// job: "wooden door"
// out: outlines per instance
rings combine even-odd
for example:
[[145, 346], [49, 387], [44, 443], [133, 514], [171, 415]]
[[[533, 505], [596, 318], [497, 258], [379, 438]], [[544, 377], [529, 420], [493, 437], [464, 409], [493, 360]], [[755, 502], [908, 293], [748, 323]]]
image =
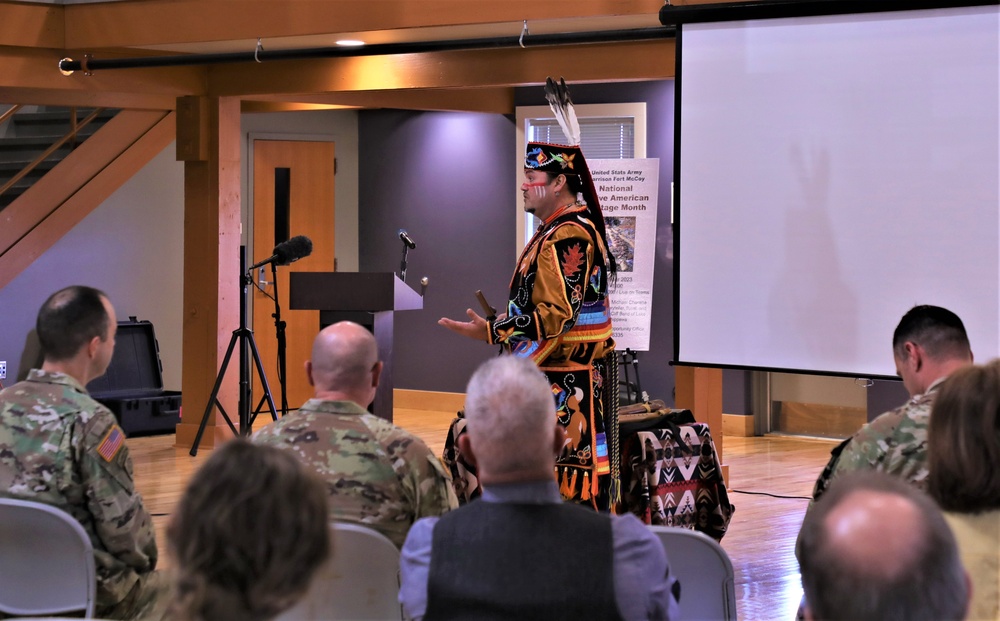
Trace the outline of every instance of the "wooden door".
[[[288, 308], [290, 271], [334, 271], [334, 142], [262, 140], [254, 140], [253, 160], [253, 236], [251, 264], [269, 257], [277, 244], [297, 235], [304, 235], [313, 242], [311, 255], [286, 266], [277, 267], [277, 287], [281, 321], [286, 322], [287, 401], [289, 408], [297, 408], [314, 394], [305, 375], [304, 364], [311, 354], [312, 342], [319, 328], [319, 311], [292, 310]], [[277, 363], [277, 343], [273, 296], [275, 284], [271, 283], [271, 266], [266, 266], [262, 277], [259, 269], [253, 273], [254, 281], [267, 280], [266, 294], [253, 287], [252, 325], [268, 383], [277, 408], [281, 408], [281, 395]], [[255, 408], [263, 394], [260, 385], [255, 381], [253, 403]]]

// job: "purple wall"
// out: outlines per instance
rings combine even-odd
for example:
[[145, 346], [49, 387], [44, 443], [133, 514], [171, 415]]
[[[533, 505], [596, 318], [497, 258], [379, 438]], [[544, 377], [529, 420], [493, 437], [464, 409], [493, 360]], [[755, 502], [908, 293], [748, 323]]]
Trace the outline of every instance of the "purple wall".
[[[465, 307], [477, 308], [473, 292], [481, 288], [494, 306], [503, 306], [514, 261], [516, 180], [514, 123], [504, 116], [467, 113], [428, 113], [393, 111], [365, 111], [359, 115], [359, 242], [361, 271], [392, 271], [398, 269], [401, 246], [395, 232], [405, 227], [418, 245], [410, 254], [407, 282], [416, 287], [421, 276], [430, 278], [424, 310], [398, 314], [396, 321], [395, 383], [397, 388], [462, 392], [473, 368], [496, 352], [491, 347], [458, 337], [435, 324], [438, 317], [462, 318]], [[571, 86], [574, 102], [581, 104], [647, 102], [647, 157], [661, 159], [660, 183], [650, 351], [639, 354], [642, 389], [672, 405], [675, 373], [669, 363], [673, 353], [673, 237], [670, 224], [670, 187], [673, 169], [673, 81]], [[723, 410], [728, 413], [749, 413], [749, 392], [745, 371], [724, 371]], [[523, 88], [515, 91], [515, 105], [543, 105], [542, 88]]]
[[473, 368], [497, 353], [495, 348], [459, 336], [435, 324], [440, 316], [463, 319], [466, 307], [478, 309], [474, 292], [480, 288], [494, 307], [505, 304], [511, 269], [515, 262], [515, 130], [513, 121], [501, 115], [394, 111], [361, 111], [359, 118], [359, 268], [361, 272], [398, 271], [402, 247], [396, 231], [404, 227], [417, 245], [408, 258], [407, 283], [418, 290], [420, 277], [429, 277], [423, 310], [396, 314], [394, 372], [395, 388], [463, 392]]

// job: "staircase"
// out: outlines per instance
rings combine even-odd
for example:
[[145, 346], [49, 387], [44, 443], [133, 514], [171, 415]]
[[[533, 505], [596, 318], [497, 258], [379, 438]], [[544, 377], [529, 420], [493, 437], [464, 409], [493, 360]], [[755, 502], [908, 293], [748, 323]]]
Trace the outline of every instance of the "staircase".
[[[90, 213], [176, 138], [175, 112], [168, 110], [121, 110], [116, 112], [92, 111], [94, 118], [84, 126], [77, 125], [78, 136], [72, 136], [72, 118], [68, 110], [19, 111], [12, 117], [21, 117], [14, 128], [9, 125], [15, 120], [6, 114], [7, 123], [0, 125], [0, 185], [18, 185], [12, 196], [0, 195], [0, 290], [4, 287]], [[43, 161], [41, 170], [20, 178], [25, 162]]]
[[[93, 113], [94, 109], [48, 107], [32, 111], [19, 111], [11, 117], [6, 128], [0, 127], [0, 188], [72, 131], [74, 113], [78, 124]], [[0, 211], [8, 206], [44, 175], [50, 171], [73, 150], [115, 116], [116, 110], [103, 110], [84, 126], [78, 129], [76, 136], [70, 138], [52, 152], [25, 176], [0, 195]]]

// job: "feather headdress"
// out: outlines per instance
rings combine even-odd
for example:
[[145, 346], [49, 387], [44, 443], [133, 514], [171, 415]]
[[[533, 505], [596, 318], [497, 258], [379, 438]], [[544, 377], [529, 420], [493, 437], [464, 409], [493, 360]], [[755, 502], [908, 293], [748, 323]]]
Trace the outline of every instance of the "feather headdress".
[[581, 134], [580, 127], [568, 89], [563, 77], [557, 82], [550, 77], [546, 79], [545, 96], [560, 126], [567, 138], [569, 145], [576, 146], [580, 144]]
[[558, 82], [550, 77], [546, 79], [545, 96], [567, 140], [565, 144], [557, 144], [538, 142], [527, 143], [525, 167], [531, 169], [544, 170], [548, 172], [579, 175], [587, 169], [580, 146], [581, 134], [580, 125], [564, 79], [560, 78]]
[[[581, 128], [564, 79], [560, 78], [558, 82], [548, 77], [545, 88], [545, 96], [559, 124], [567, 138], [568, 144], [564, 145], [533, 141], [526, 144], [524, 169], [542, 171], [555, 175], [564, 174], [569, 182], [570, 178], [575, 178], [569, 187], [574, 192], [578, 192], [579, 196], [587, 206], [592, 221], [602, 241], [602, 245], [606, 245], [607, 236], [605, 224], [594, 182], [580, 144], [581, 140]], [[605, 257], [603, 261], [612, 280], [617, 268], [615, 262]]]

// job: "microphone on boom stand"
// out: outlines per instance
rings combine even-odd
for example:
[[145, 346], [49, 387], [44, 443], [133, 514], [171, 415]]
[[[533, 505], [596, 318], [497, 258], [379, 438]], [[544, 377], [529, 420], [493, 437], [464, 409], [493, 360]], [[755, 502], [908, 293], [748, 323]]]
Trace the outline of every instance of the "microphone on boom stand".
[[[270, 263], [274, 290], [274, 312], [272, 316], [275, 321], [277, 352], [277, 369], [279, 386], [281, 395], [280, 406], [281, 417], [288, 413], [287, 387], [286, 322], [281, 320], [277, 280], [277, 266], [287, 265], [310, 255], [313, 248], [312, 242], [308, 237], [299, 235], [292, 238], [275, 246], [270, 257], [260, 264]], [[259, 413], [265, 402], [262, 397], [250, 420], [251, 425]]]
[[[196, 454], [209, 417], [213, 408], [217, 408], [235, 435], [249, 435], [255, 417], [266, 403], [274, 420], [277, 420], [276, 410], [252, 330], [248, 328], [247, 312], [249, 287], [253, 282], [253, 271], [265, 265], [271, 264], [274, 292], [275, 311], [273, 315], [278, 333], [278, 369], [282, 392], [282, 413], [287, 412], [287, 399], [285, 395], [285, 322], [281, 321], [277, 287], [276, 266], [289, 264], [310, 255], [312, 251], [312, 241], [304, 236], [297, 236], [275, 246], [271, 256], [246, 268], [245, 247], [241, 247], [240, 265], [241, 273], [241, 292], [240, 327], [234, 330], [190, 452], [192, 456]], [[239, 385], [238, 418], [239, 430], [235, 426], [218, 399], [218, 394], [234, 351], [239, 345], [239, 362], [240, 372]], [[251, 361], [257, 371], [263, 392], [260, 403], [251, 417], [250, 387]]]
[[247, 269], [250, 271], [269, 264], [282, 266], [287, 265], [311, 254], [313, 246], [312, 242], [308, 237], [300, 235], [292, 238], [275, 246], [270, 257], [254, 264]]

